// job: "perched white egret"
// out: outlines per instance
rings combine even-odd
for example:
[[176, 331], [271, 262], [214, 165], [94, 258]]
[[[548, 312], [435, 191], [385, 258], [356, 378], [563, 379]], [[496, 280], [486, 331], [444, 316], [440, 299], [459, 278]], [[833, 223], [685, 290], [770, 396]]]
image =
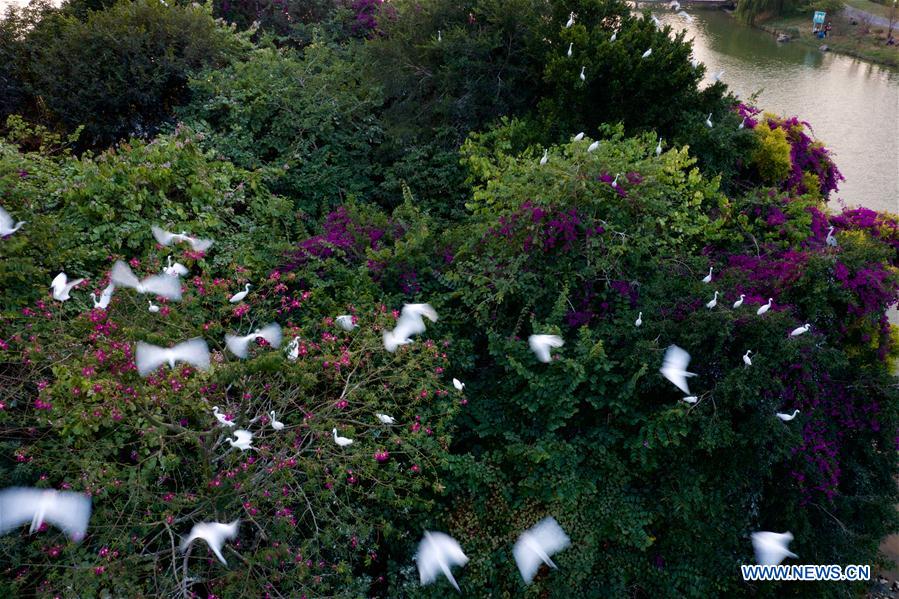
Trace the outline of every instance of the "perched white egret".
[[152, 302], [152, 300], [148, 300], [148, 311], [151, 313], [157, 313], [160, 311], [160, 307]]
[[576, 142], [577, 142], [581, 141], [584, 137], [585, 133], [583, 132], [579, 132], [578, 134], [573, 137], [573, 141]]
[[726, 70], [722, 69], [713, 75], [713, 79], [717, 82], [721, 80], [721, 76], [722, 78]]
[[106, 309], [111, 302], [111, 298], [115, 289], [115, 285], [111, 283], [100, 293], [99, 301], [94, 293], [90, 294], [93, 301], [93, 308]]
[[610, 43], [612, 43], [616, 41], [617, 37], [617, 31], [615, 31], [610, 38]]
[[138, 342], [136, 347], [135, 360], [139, 374], [144, 377], [166, 363], [174, 370], [176, 362], [188, 363], [202, 370], [208, 370], [210, 365], [210, 355], [207, 343], [200, 336], [175, 345], [170, 348], [164, 348], [142, 342]]
[[252, 284], [247, 283], [243, 291], [236, 293], [230, 297], [229, 302], [232, 303], [238, 303], [244, 299], [247, 295]]
[[376, 413], [375, 415], [378, 420], [383, 424], [395, 424], [395, 419], [388, 415], [380, 413]]
[[565, 28], [569, 28], [574, 25], [575, 19], [575, 13], [571, 11], [569, 18], [569, 19], [566, 23]]
[[271, 323], [245, 336], [239, 336], [230, 334], [226, 334], [225, 339], [226, 347], [236, 356], [240, 358], [245, 358], [248, 356], [249, 344], [259, 338], [265, 339], [274, 349], [280, 346], [282, 339], [281, 326], [277, 323]]
[[79, 541], [85, 536], [91, 512], [91, 498], [83, 493], [23, 487], [11, 487], [0, 491], [0, 536], [30, 521], [29, 533], [34, 533], [46, 522], [60, 529], [75, 541]]
[[598, 149], [600, 145], [600, 142], [601, 141], [597, 140], [593, 142], [588, 146], [587, 151], [591, 153]]
[[586, 66], [582, 66], [579, 77], [582, 82], [584, 82], [586, 81], [585, 70]]
[[171, 254], [167, 258], [167, 267], [163, 268], [163, 273], [170, 276], [182, 276], [188, 274], [188, 269], [183, 265], [177, 262], [173, 264]]
[[773, 298], [769, 298], [768, 303], [760, 307], [757, 311], [757, 315], [762, 315], [766, 313], [772, 306], [773, 300]]
[[639, 312], [638, 317], [635, 321], [634, 323], [635, 327], [639, 327], [643, 325], [642, 316], [642, 312]]
[[711, 117], [712, 113], [709, 113], [705, 122], [705, 125], [706, 123], [707, 127], [712, 128], [713, 126], [711, 119]]
[[14, 222], [12, 217], [4, 208], [0, 207], [0, 237], [6, 237], [18, 231], [27, 222], [25, 221]]
[[251, 445], [253, 436], [254, 436], [252, 432], [242, 429], [233, 431], [234, 439], [228, 438], [225, 440], [230, 443], [232, 447], [236, 447], [244, 451], [255, 448]]
[[745, 294], [741, 294], [739, 300], [738, 300], [733, 304], [733, 308], [735, 309], [740, 308], [743, 304], [745, 298]]
[[543, 155], [540, 160], [539, 163], [541, 166], [546, 164], [548, 161], [548, 149], [544, 149], [544, 151]]
[[238, 531], [239, 519], [227, 524], [217, 522], [199, 523], [194, 525], [191, 530], [190, 534], [182, 540], [180, 547], [181, 551], [185, 552], [190, 544], [196, 539], [201, 539], [205, 541], [216, 556], [223, 564], [227, 566], [227, 562], [221, 553], [221, 548], [226, 540], [236, 538]]
[[550, 556], [570, 546], [570, 539], [553, 517], [546, 517], [533, 527], [521, 534], [513, 547], [513, 555], [523, 579], [526, 584], [530, 584], [541, 565], [545, 563], [552, 568], [557, 568]]
[[660, 373], [667, 379], [685, 393], [690, 394], [686, 378], [696, 376], [697, 374], [685, 371], [690, 361], [690, 354], [681, 348], [675, 345], [671, 345], [667, 350], [663, 360], [663, 364]]
[[658, 18], [654, 15], [650, 15], [650, 17], [654, 25], [657, 29], [661, 29], [662, 26]]
[[465, 384], [460, 381], [456, 378], [452, 378], [452, 383], [453, 385], [456, 390], [461, 392], [464, 390]]
[[213, 406], [213, 413], [218, 422], [223, 426], [232, 427], [236, 426], [236, 423], [228, 419], [225, 414], [220, 412], [219, 406]]
[[717, 305], [717, 298], [719, 293], [717, 290], [714, 292], [714, 296], [713, 299], [706, 303], [706, 307], [709, 309], [714, 309]]
[[287, 358], [291, 361], [296, 361], [299, 356], [299, 337], [294, 337], [292, 341], [291, 341], [286, 348]]
[[85, 280], [82, 277], [69, 282], [67, 276], [64, 272], [60, 272], [53, 280], [51, 283], [51, 288], [53, 289], [52, 296], [56, 301], [67, 301], [70, 297], [71, 290]]
[[787, 422], [792, 420], [801, 412], [796, 408], [792, 414], [780, 413], [781, 412], [776, 413], [776, 416], [783, 421]]
[[353, 442], [353, 440], [342, 436], [338, 436], [336, 427], [332, 429], [334, 442], [341, 447], [345, 447], [351, 445]]
[[830, 226], [825, 240], [826, 244], [831, 247], [835, 247], [838, 245], [836, 239], [833, 234], [835, 228], [832, 226]]
[[642, 54], [641, 58], [646, 59], [644, 58], [648, 58], [651, 54], [652, 52], [652, 48], [649, 48]]
[[676, 14], [681, 17], [689, 23], [693, 23], [693, 17], [686, 12], [684, 11], [680, 11]]
[[787, 557], [797, 558], [798, 556], [788, 550], [788, 544], [793, 540], [793, 536], [789, 531], [782, 534], [762, 531], [753, 533], [752, 532], [751, 539], [755, 554], [757, 563], [761, 565], [778, 565]]
[[620, 176], [620, 173], [616, 173], [616, 175], [614, 179], [611, 183], [611, 187], [615, 188], [616, 190], [618, 187], [618, 180]]
[[657, 145], [655, 151], [657, 158], [662, 152], [662, 139], [663, 138], [659, 137]]
[[344, 330], [350, 332], [358, 326], [353, 321], [353, 316], [347, 314], [345, 315], [341, 315], [335, 318], [335, 321], [338, 326]]
[[567, 51], [567, 57], [572, 57], [573, 53], [573, 41], [572, 44], [571, 42]]
[[463, 566], [469, 561], [457, 541], [445, 533], [425, 531], [424, 536], [418, 547], [415, 557], [419, 571], [421, 586], [433, 583], [441, 572], [446, 577], [457, 591], [461, 592], [458, 585], [451, 572], [451, 567], [456, 565]]
[[207, 239], [200, 239], [189, 236], [183, 231], [177, 234], [166, 231], [155, 225], [150, 228], [154, 236], [159, 243], [164, 246], [168, 246], [173, 243], [184, 242], [189, 244], [194, 251], [205, 252], [214, 242]]
[[799, 336], [809, 331], [811, 327], [810, 324], [806, 324], [795, 329], [790, 332], [790, 337], [794, 337]]
[[438, 30], [438, 34], [437, 39], [438, 42], [442, 42], [442, 31], [440, 30]]
[[531, 335], [528, 339], [529, 346], [536, 356], [539, 361], [546, 363], [551, 362], [551, 348], [558, 348], [563, 346], [564, 342], [560, 336], [556, 335]]
[[747, 350], [747, 352], [742, 356], [743, 361], [746, 366], [751, 366], [752, 364], [751, 358], [749, 356], [750, 353], [752, 353], [752, 350]]
[[271, 418], [271, 425], [274, 430], [279, 431], [283, 430], [285, 427], [284, 423], [277, 420], [276, 418], [275, 411], [270, 411], [269, 414]]
[[428, 304], [404, 304], [399, 318], [394, 329], [383, 333], [383, 340], [386, 351], [393, 353], [399, 345], [411, 343], [411, 336], [425, 332], [426, 328], [422, 316], [435, 323], [439, 319], [435, 309]]
[[708, 275], [702, 279], [702, 282], [706, 284], [711, 283], [712, 279], [713, 267], [710, 267], [710, 269]]
[[154, 294], [178, 302], [181, 298], [181, 283], [179, 277], [168, 275], [152, 275], [140, 281], [127, 264], [120, 260], [113, 265], [111, 273], [111, 280], [116, 286], [132, 288], [141, 294]]
[[740, 125], [739, 123], [738, 130], [741, 130], [745, 128], [745, 119], [742, 119], [741, 117]]
[[699, 397], [695, 396], [686, 396], [681, 399], [687, 403], [692, 404], [698, 403], [697, 402]]

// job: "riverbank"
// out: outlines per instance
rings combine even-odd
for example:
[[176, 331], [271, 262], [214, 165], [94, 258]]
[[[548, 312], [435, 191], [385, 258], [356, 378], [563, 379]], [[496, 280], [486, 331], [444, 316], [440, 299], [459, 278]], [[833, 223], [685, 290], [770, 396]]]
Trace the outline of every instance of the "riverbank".
[[[807, 15], [788, 17], [779, 17], [755, 23], [755, 26], [776, 36], [782, 34], [790, 36], [790, 42], [818, 49], [825, 44], [830, 51], [895, 68], [899, 66], [899, 44], [892, 46], [886, 45], [887, 27], [874, 15], [866, 19], [868, 13], [855, 9], [850, 12], [844, 11], [832, 19], [832, 30], [826, 39], [819, 39], [811, 33], [811, 18]], [[898, 35], [897, 31], [898, 27], [894, 27], [894, 38]]]

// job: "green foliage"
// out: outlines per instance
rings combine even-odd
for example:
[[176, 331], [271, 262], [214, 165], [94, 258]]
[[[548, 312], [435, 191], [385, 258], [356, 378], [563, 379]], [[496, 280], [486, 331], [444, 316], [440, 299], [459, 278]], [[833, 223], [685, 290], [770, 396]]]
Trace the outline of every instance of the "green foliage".
[[762, 181], [769, 184], [778, 185], [785, 181], [791, 170], [790, 144], [787, 140], [786, 131], [779, 127], [770, 127], [766, 121], [762, 120], [753, 130], [759, 143], [751, 156], [751, 163], [758, 171]]

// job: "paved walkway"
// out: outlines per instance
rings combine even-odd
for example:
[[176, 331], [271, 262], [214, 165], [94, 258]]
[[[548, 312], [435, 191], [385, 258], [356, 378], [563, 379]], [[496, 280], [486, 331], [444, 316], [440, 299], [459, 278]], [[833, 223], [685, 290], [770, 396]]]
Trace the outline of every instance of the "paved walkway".
[[[887, 28], [889, 27], [889, 19], [849, 6], [845, 6], [843, 12], [846, 17], [854, 18], [859, 21], [866, 21], [873, 26], [877, 26]], [[896, 29], [899, 23], [894, 22], [894, 29]]]

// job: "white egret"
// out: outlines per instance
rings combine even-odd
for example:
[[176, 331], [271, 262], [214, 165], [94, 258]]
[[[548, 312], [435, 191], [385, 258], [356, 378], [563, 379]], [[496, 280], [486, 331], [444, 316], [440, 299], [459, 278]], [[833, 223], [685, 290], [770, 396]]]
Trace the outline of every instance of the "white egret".
[[639, 312], [638, 317], [634, 323], [635, 327], [638, 327], [642, 326], [643, 321], [642, 320], [642, 312]]
[[375, 415], [378, 420], [383, 424], [395, 424], [395, 419], [388, 415], [380, 413], [376, 413]]
[[582, 82], [586, 82], [585, 69], [587, 67], [583, 66], [582, 67], [579, 77]]
[[336, 428], [333, 428], [332, 431], [334, 441], [338, 446], [343, 447], [350, 446], [353, 442], [353, 440], [342, 436], [338, 436]]
[[706, 127], [712, 128], [713, 126], [711, 119], [711, 117], [712, 113], [709, 113], [709, 114], [705, 122], [705, 124], [708, 126]]
[[12, 217], [4, 208], [0, 207], [0, 238], [8, 236], [19, 230], [27, 222], [25, 221], [14, 222]]
[[615, 42], [617, 38], [617, 31], [615, 31], [610, 38], [610, 43]]
[[271, 418], [271, 425], [274, 430], [279, 431], [283, 430], [285, 427], [284, 423], [277, 420], [276, 418], [275, 411], [270, 411], [269, 414]]
[[225, 540], [236, 538], [238, 531], [239, 519], [227, 524], [217, 522], [201, 523], [195, 524], [192, 528], [190, 533], [182, 542], [180, 546], [181, 551], [185, 552], [190, 544], [196, 539], [201, 539], [205, 541], [216, 556], [223, 564], [227, 566], [227, 562], [221, 553], [221, 548]]
[[335, 318], [335, 321], [338, 326], [344, 330], [350, 332], [358, 326], [353, 321], [353, 315], [346, 315], [341, 315]]
[[717, 82], [720, 81], [723, 76], [725, 72], [725, 70], [723, 69], [713, 75], [713, 79]]
[[184, 242], [189, 244], [194, 251], [205, 252], [214, 242], [207, 239], [201, 239], [189, 236], [183, 231], [177, 234], [166, 231], [155, 225], [150, 228], [154, 236], [159, 243], [164, 246], [168, 246], [173, 243]]
[[236, 423], [228, 419], [227, 416], [219, 411], [220, 410], [218, 406], [213, 406], [213, 413], [218, 422], [223, 426], [230, 427], [236, 426]]
[[567, 57], [572, 57], [573, 53], [573, 41], [572, 44], [571, 42], [567, 51]]
[[657, 145], [655, 151], [657, 158], [662, 152], [662, 139], [663, 138], [659, 137]]
[[792, 420], [801, 412], [796, 408], [792, 414], [780, 413], [781, 412], [776, 413], [776, 416], [783, 421], [787, 422]]
[[167, 262], [168, 266], [163, 268], [163, 273], [170, 276], [182, 276], [188, 274], [188, 270], [183, 264], [176, 262], [173, 264], [171, 254], [167, 258]]
[[160, 311], [160, 307], [152, 302], [152, 300], [148, 300], [148, 311], [151, 313], [157, 313]]
[[60, 529], [75, 541], [79, 541], [85, 536], [91, 512], [91, 498], [83, 493], [23, 487], [11, 487], [0, 491], [0, 536], [30, 521], [29, 533], [35, 533], [46, 522]]
[[248, 356], [249, 344], [259, 338], [264, 338], [273, 348], [277, 348], [281, 345], [282, 337], [281, 328], [279, 324], [275, 323], [271, 323], [245, 336], [239, 336], [230, 334], [226, 334], [225, 339], [226, 347], [236, 356], [240, 358], [245, 358]]
[[544, 152], [542, 158], [541, 158], [539, 163], [541, 166], [546, 164], [548, 161], [548, 149], [544, 149]]
[[772, 298], [769, 298], [768, 303], [760, 307], [757, 311], [757, 315], [762, 315], [766, 313], [772, 306], [773, 300]]
[[788, 550], [788, 544], [793, 540], [793, 536], [789, 531], [782, 534], [762, 531], [753, 533], [752, 532], [751, 539], [755, 554], [757, 563], [761, 565], [779, 565], [787, 556], [797, 558], [798, 556]]
[[428, 304], [404, 304], [399, 318], [394, 329], [383, 333], [383, 340], [386, 351], [393, 353], [399, 345], [411, 343], [411, 336], [425, 332], [426, 328], [422, 316], [433, 322], [439, 320], [435, 309]]
[[618, 188], [618, 180], [620, 176], [620, 173], [616, 173], [616, 175], [614, 179], [611, 184], [612, 187], [616, 189]]
[[154, 294], [178, 302], [181, 298], [181, 283], [179, 277], [168, 275], [152, 275], [142, 280], [138, 279], [127, 264], [120, 260], [113, 265], [111, 273], [111, 280], [116, 286], [132, 288], [141, 294]]
[[462, 392], [465, 386], [465, 384], [460, 381], [456, 378], [452, 378], [452, 383], [455, 389], [461, 392]]
[[442, 31], [440, 30], [438, 30], [438, 34], [437, 39], [438, 42], [442, 42]]
[[287, 358], [291, 361], [296, 361], [299, 356], [299, 337], [294, 337], [292, 341], [291, 341], [286, 348]]
[[251, 445], [253, 436], [254, 436], [252, 432], [242, 429], [238, 429], [233, 432], [235, 439], [227, 438], [226, 441], [230, 443], [232, 447], [236, 447], [244, 451], [255, 448]]
[[693, 17], [686, 12], [684, 11], [680, 11], [676, 14], [681, 17], [689, 23], [693, 23]]
[[652, 52], [652, 48], [650, 48], [644, 52], [641, 57], [642, 58], [644, 59], [649, 57], [650, 56]]
[[738, 127], [738, 130], [741, 130], [745, 128], [745, 119], [741, 119], [741, 121]]
[[676, 11], [680, 10], [681, 6], [677, 0], [673, 0], [673, 1], [669, 3], [669, 8], [672, 10]]
[[695, 59], [691, 59], [691, 66], [694, 70], [699, 67], [700, 62], [699, 60], [694, 58]]
[[415, 557], [419, 571], [421, 586], [433, 583], [441, 572], [446, 577], [457, 591], [461, 592], [458, 585], [451, 572], [451, 567], [455, 565], [464, 566], [468, 560], [457, 541], [445, 533], [425, 531], [424, 536], [418, 547]]
[[578, 134], [573, 137], [573, 141], [576, 142], [578, 142], [582, 140], [585, 134], [584, 132], [579, 132]]
[[714, 309], [717, 305], [717, 299], [719, 292], [715, 290], [713, 299], [706, 303], [706, 307], [709, 309]]
[[67, 276], [64, 272], [60, 272], [53, 280], [51, 283], [51, 287], [53, 290], [52, 297], [58, 301], [67, 301], [70, 297], [71, 290], [85, 280], [82, 278], [69, 282]]
[[794, 337], [799, 336], [809, 331], [811, 327], [810, 324], [806, 324], [795, 329], [790, 332], [790, 337]]
[[838, 245], [836, 239], [833, 235], [835, 228], [832, 226], [830, 226], [825, 240], [826, 244], [831, 247], [835, 247]]
[[685, 371], [690, 361], [690, 354], [681, 348], [675, 345], [671, 345], [667, 350], [663, 360], [663, 364], [660, 373], [667, 379], [685, 393], [690, 394], [686, 378], [696, 376], [697, 374]]
[[536, 356], [539, 361], [546, 363], [551, 362], [551, 348], [558, 348], [563, 346], [564, 342], [560, 336], [556, 335], [531, 335], [528, 339], [529, 346]]
[[575, 19], [575, 13], [571, 11], [569, 19], [566, 23], [565, 28], [569, 28], [574, 25]]
[[743, 361], [746, 366], [751, 366], [752, 364], [751, 358], [749, 356], [750, 353], [752, 353], [752, 350], [747, 350], [747, 352], [742, 356]]
[[587, 151], [591, 153], [598, 149], [600, 145], [600, 142], [601, 141], [597, 140], [593, 142], [588, 146]]
[[545, 563], [552, 568], [557, 568], [550, 556], [570, 546], [571, 542], [569, 538], [553, 517], [546, 517], [530, 529], [522, 533], [513, 547], [513, 555], [523, 579], [526, 584], [530, 584], [541, 565]]
[[247, 283], [243, 291], [236, 293], [230, 297], [229, 302], [232, 303], [238, 303], [244, 299], [247, 295], [252, 284]]
[[100, 294], [99, 301], [94, 293], [90, 294], [93, 301], [94, 308], [106, 309], [110, 303], [115, 287], [114, 283], [110, 283]]
[[682, 398], [682, 400], [688, 403], [693, 404], [697, 403], [699, 397], [695, 396], [686, 396]]
[[712, 280], [713, 267], [710, 267], [710, 269], [708, 275], [702, 279], [702, 282], [707, 284], [711, 282]]
[[661, 29], [662, 26], [659, 20], [655, 15], [651, 15], [650, 17], [653, 23], [657, 29]]
[[202, 370], [208, 370], [210, 365], [210, 355], [207, 343], [200, 336], [175, 345], [170, 348], [164, 348], [138, 341], [136, 348], [135, 361], [139, 374], [144, 377], [166, 363], [174, 370], [176, 362], [188, 363]]
[[733, 308], [735, 309], [740, 308], [743, 304], [745, 298], [745, 294], [741, 294], [739, 300], [738, 300], [733, 304]]

